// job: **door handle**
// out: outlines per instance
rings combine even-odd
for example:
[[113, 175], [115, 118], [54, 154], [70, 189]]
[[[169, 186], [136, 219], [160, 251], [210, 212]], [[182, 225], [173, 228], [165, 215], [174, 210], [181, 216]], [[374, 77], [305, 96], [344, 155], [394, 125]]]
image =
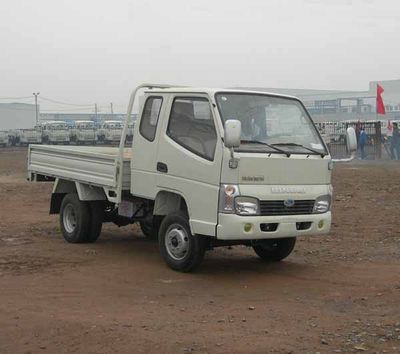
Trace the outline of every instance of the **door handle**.
[[165, 163], [159, 162], [157, 162], [157, 171], [160, 172], [164, 173], [168, 173], [168, 167]]

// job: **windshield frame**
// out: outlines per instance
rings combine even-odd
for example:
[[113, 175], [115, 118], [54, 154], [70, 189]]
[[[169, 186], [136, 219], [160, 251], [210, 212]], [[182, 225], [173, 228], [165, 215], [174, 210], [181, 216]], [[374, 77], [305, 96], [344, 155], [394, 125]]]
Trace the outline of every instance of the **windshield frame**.
[[[214, 99], [223, 128], [224, 128], [225, 124], [220, 105], [217, 96], [222, 94], [231, 95], [245, 95], [264, 96], [274, 98], [278, 98], [296, 102], [299, 104], [305, 113], [306, 116], [319, 139], [324, 151], [320, 150], [322, 154], [323, 152], [326, 156], [330, 154], [325, 142], [315, 124], [308, 111], [301, 100], [297, 98], [283, 95], [267, 93], [258, 92], [250, 91], [226, 91], [222, 90], [214, 93]], [[260, 153], [278, 153], [272, 150], [270, 151], [264, 151], [256, 149], [246, 149], [246, 151], [236, 147], [235, 151], [241, 152]], [[296, 151], [292, 150], [288, 150], [289, 154], [312, 155], [316, 155], [309, 151], [307, 152]]]

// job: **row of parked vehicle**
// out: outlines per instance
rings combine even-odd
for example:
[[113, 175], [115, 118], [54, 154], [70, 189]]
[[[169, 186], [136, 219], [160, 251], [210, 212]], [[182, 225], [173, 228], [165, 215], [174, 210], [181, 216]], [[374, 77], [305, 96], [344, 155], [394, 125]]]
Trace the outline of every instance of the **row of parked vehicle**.
[[369, 125], [379, 123], [381, 128], [381, 133], [382, 137], [386, 138], [390, 138], [392, 134], [392, 129], [393, 123], [400, 124], [400, 120], [396, 120], [391, 121], [385, 120], [353, 120], [329, 122], [315, 122], [316, 126], [325, 142], [329, 144], [330, 143], [345, 143], [346, 132], [347, 126], [353, 126], [355, 129], [358, 123], [362, 125], [368, 124]]
[[[87, 144], [91, 145], [98, 144], [114, 144], [119, 143], [122, 133], [123, 125], [122, 121], [112, 120], [105, 121], [99, 126], [92, 121], [86, 120], [76, 120], [71, 127], [64, 121], [47, 121], [33, 128], [27, 129], [22, 129], [6, 131], [0, 131], [0, 146], [26, 146], [30, 144]], [[134, 124], [131, 124], [128, 128], [127, 140], [133, 140], [133, 130]]]

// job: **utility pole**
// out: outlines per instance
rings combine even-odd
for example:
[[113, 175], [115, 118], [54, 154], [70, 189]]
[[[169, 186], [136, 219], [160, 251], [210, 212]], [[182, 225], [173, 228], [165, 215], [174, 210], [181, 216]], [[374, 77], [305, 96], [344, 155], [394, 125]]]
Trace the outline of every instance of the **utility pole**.
[[111, 101], [110, 105], [111, 109], [111, 115], [113, 119], [114, 113], [113, 108], [113, 104]]
[[95, 117], [97, 123], [98, 117], [98, 110], [97, 103], [95, 103]]
[[40, 93], [41, 92], [36, 92], [38, 93], [33, 93], [33, 94], [35, 98], [35, 104], [36, 120], [36, 125], [38, 125], [39, 112], [38, 109], [38, 102], [37, 98]]

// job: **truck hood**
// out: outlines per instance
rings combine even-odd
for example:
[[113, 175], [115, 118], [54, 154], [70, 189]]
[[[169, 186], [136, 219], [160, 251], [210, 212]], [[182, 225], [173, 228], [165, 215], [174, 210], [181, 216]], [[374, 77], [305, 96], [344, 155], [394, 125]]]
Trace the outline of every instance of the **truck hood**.
[[257, 153], [235, 153], [235, 157], [239, 159], [238, 166], [236, 169], [229, 168], [230, 153], [226, 150], [224, 154], [221, 181], [223, 183], [262, 185], [307, 185], [330, 184], [331, 176], [331, 172], [329, 169], [330, 156], [326, 156], [322, 159], [319, 155], [293, 154], [289, 157], [279, 154]]

